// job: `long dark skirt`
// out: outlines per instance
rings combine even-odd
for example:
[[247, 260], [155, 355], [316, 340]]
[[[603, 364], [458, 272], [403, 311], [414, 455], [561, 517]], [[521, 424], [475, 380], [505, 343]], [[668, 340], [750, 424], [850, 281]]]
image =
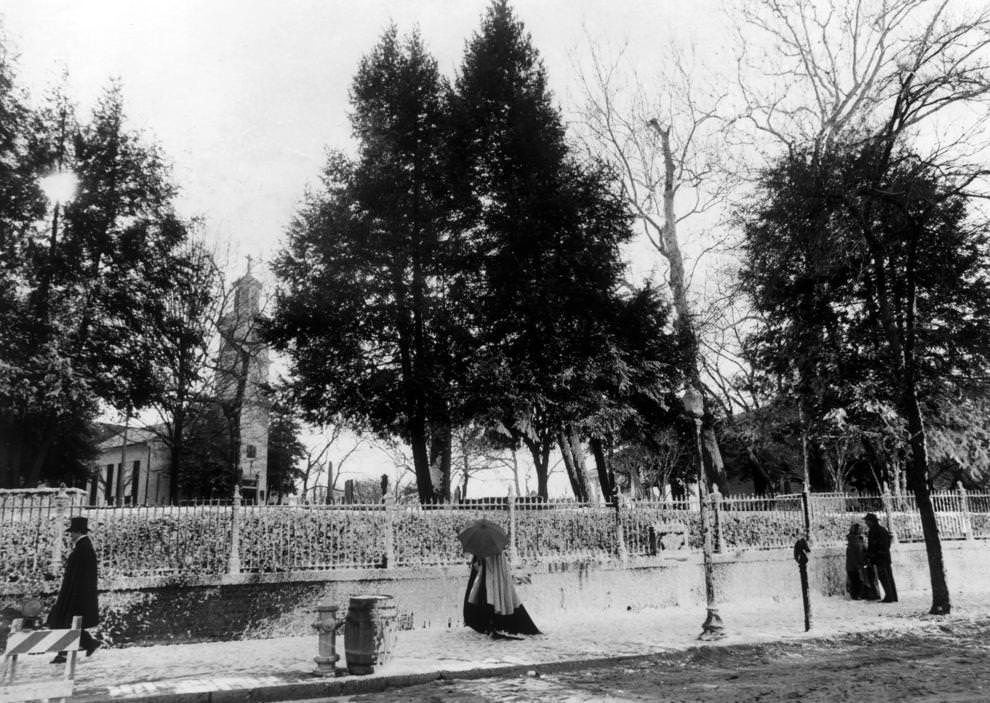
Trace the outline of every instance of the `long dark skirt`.
[[[465, 624], [478, 632], [488, 634], [497, 632], [532, 635], [541, 633], [527, 612], [524, 606], [520, 604], [511, 615], [496, 614], [493, 606], [487, 602], [484, 575], [484, 565], [479, 568], [472, 568], [465, 593], [463, 611]], [[475, 578], [482, 579], [478, 596], [478, 603], [472, 603], [468, 600]]]

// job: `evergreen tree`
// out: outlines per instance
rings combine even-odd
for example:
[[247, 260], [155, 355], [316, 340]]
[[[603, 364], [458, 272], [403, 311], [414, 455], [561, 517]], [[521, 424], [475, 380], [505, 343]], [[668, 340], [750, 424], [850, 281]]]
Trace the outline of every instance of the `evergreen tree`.
[[[168, 178], [168, 170], [159, 151], [126, 129], [120, 90], [113, 86], [104, 93], [90, 121], [81, 126], [63, 89], [53, 91], [43, 107], [21, 120], [17, 172], [31, 179], [25, 186], [11, 173], [5, 173], [3, 187], [24, 196], [18, 227], [12, 228], [2, 247], [18, 256], [6, 260], [0, 290], [6, 291], [4, 313], [7, 328], [2, 348], [0, 422], [6, 455], [0, 458], [0, 481], [3, 485], [34, 484], [43, 478], [52, 483], [81, 477], [87, 457], [66, 461], [70, 447], [84, 446], [78, 433], [94, 417], [100, 402], [129, 411], [143, 407], [161, 394], [157, 324], [164, 316], [164, 302], [175, 281], [177, 250], [188, 238], [187, 226], [171, 210], [175, 190]], [[79, 184], [72, 196], [46, 202], [39, 187], [42, 175], [73, 173]]]
[[[802, 370], [822, 368], [822, 357], [842, 360], [831, 383], [857, 382], [847, 370], [853, 368], [868, 387], [858, 395], [886, 403], [904, 423], [903, 444], [908, 452], [908, 483], [916, 498], [926, 542], [933, 592], [932, 613], [949, 613], [950, 604], [936, 519], [930, 496], [929, 451], [924, 409], [940, 396], [948, 397], [972, 376], [984, 376], [990, 364], [990, 249], [985, 224], [975, 225], [969, 218], [965, 183], [883, 136], [825, 151], [789, 155], [764, 178], [765, 191], [747, 218], [747, 280], [758, 308], [781, 330], [789, 331], [779, 352], [797, 360], [798, 377], [808, 385]], [[830, 314], [826, 335], [803, 311], [808, 306]], [[794, 256], [804, 249], [810, 256]]]
[[458, 316], [451, 307], [451, 290], [458, 283], [448, 264], [450, 246], [443, 163], [444, 96], [435, 61], [426, 52], [417, 34], [401, 42], [393, 25], [361, 63], [352, 87], [352, 123], [360, 153], [353, 163], [339, 155], [331, 155], [325, 171], [323, 192], [311, 197], [290, 228], [288, 246], [272, 267], [283, 283], [268, 334], [275, 347], [288, 351], [299, 391], [298, 398], [309, 419], [321, 425], [339, 419], [384, 436], [400, 436], [411, 445], [420, 499], [426, 501], [449, 496], [450, 431], [455, 371], [461, 347]]
[[530, 450], [536, 467], [539, 495], [546, 497], [549, 453], [555, 443], [563, 450], [576, 496], [587, 499], [589, 487], [576, 441], [578, 422], [595, 410], [592, 401], [601, 374], [608, 372], [615, 343], [608, 320], [615, 315], [622, 267], [618, 247], [631, 237], [628, 213], [614, 190], [612, 176], [602, 165], [577, 163], [566, 143], [564, 125], [548, 88], [545, 69], [523, 26], [505, 0], [497, 0], [489, 8], [479, 31], [469, 42], [451, 99], [451, 165], [461, 228], [470, 235], [471, 298], [476, 301], [475, 324], [479, 337], [472, 394], [491, 423], [500, 423]]

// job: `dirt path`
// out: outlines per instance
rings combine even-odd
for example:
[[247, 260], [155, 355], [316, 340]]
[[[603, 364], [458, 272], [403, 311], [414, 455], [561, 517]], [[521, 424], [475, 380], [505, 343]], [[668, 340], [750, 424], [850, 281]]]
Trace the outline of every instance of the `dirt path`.
[[439, 682], [393, 691], [334, 699], [359, 703], [376, 703], [388, 701], [477, 703], [527, 701], [563, 701], [578, 703], [605, 701], [659, 701], [683, 703], [766, 703], [791, 700], [806, 703], [833, 703], [841, 701], [953, 703], [990, 701], [990, 619], [937, 623], [909, 633], [873, 633], [811, 641], [728, 647], [709, 646], [586, 669], [514, 678]]

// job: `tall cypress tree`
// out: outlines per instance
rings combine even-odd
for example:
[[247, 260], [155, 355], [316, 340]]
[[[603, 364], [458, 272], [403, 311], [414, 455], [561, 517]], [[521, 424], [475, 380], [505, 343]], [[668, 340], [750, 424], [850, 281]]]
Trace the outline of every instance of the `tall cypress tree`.
[[[615, 311], [616, 293], [623, 267], [619, 257], [619, 245], [631, 236], [626, 210], [611, 188], [611, 176], [603, 167], [577, 163], [566, 142], [564, 125], [548, 88], [545, 69], [523, 26], [505, 0], [493, 1], [477, 34], [469, 41], [451, 100], [453, 182], [463, 230], [471, 234], [480, 340], [476, 368], [476, 397], [488, 399], [489, 420], [502, 423], [529, 449], [536, 464], [539, 494], [546, 497], [549, 451], [556, 442], [568, 457], [575, 448], [574, 424], [589, 411], [588, 402], [607, 353], [615, 345], [606, 322]], [[586, 498], [588, 489], [580, 466], [568, 467], [577, 497]]]
[[411, 445], [420, 499], [426, 503], [449, 494], [450, 428], [460, 321], [450, 305], [457, 276], [449, 266], [451, 246], [444, 162], [445, 98], [437, 67], [416, 34], [402, 42], [393, 25], [360, 65], [351, 90], [353, 131], [360, 148], [355, 161], [333, 154], [325, 171], [323, 192], [312, 197], [290, 228], [288, 246], [273, 266], [283, 285], [268, 333], [275, 346], [289, 352], [301, 402], [311, 420], [323, 423], [342, 418], [351, 425], [385, 435], [399, 435]]

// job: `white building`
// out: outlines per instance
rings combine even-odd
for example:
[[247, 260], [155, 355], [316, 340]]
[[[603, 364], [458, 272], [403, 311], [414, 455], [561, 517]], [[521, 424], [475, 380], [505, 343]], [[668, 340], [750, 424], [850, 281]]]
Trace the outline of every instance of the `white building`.
[[99, 454], [93, 476], [86, 486], [90, 505], [158, 505], [168, 503], [170, 486], [168, 466], [170, 457], [169, 449], [154, 428], [126, 428], [126, 448], [124, 444], [125, 431], [122, 427], [98, 444]]
[[[221, 340], [216, 378], [217, 400], [225, 413], [236, 413], [240, 431], [239, 463], [240, 489], [245, 499], [264, 502], [267, 496], [267, 476], [269, 403], [263, 392], [263, 386], [268, 380], [269, 363], [268, 350], [260, 339], [257, 325], [262, 284], [251, 275], [249, 263], [248, 272], [234, 283], [232, 289], [233, 303], [229, 311], [220, 321]], [[170, 450], [159, 427], [107, 427], [110, 434], [97, 444], [99, 453], [86, 490], [92, 505], [159, 505], [168, 503], [170, 494]]]

